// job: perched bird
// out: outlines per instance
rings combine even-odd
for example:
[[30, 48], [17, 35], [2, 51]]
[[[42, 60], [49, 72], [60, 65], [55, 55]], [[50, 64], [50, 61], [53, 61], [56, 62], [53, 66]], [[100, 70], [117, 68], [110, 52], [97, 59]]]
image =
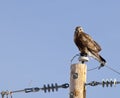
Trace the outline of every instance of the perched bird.
[[89, 56], [94, 58], [95, 59], [100, 62], [100, 67], [99, 68], [103, 67], [106, 63], [106, 61], [99, 53], [101, 50], [101, 48], [99, 44], [93, 40], [91, 36], [85, 33], [82, 27], [80, 26], [79, 26], [75, 28], [74, 37], [74, 41], [80, 52], [81, 56]]

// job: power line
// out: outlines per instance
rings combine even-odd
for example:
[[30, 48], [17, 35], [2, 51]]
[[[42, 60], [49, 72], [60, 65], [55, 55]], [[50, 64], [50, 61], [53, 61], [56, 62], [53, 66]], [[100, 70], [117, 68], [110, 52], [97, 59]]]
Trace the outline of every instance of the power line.
[[[105, 65], [105, 67], [116, 73], [120, 75], [120, 72], [111, 67], [107, 65]], [[80, 53], [76, 54], [72, 57], [71, 61], [71, 65], [73, 61], [78, 55], [80, 58]], [[99, 67], [99, 66], [86, 70], [88, 71], [92, 71], [100, 68]]]
[[77, 56], [80, 56], [80, 53], [76, 54], [75, 54], [70, 61], [71, 61], [71, 65], [73, 61]]
[[45, 85], [44, 84], [42, 88], [36, 87], [30, 88], [26, 88], [22, 90], [8, 91], [9, 90], [5, 91], [2, 91], [1, 94], [2, 98], [4, 98], [5, 94], [6, 96], [6, 98], [8, 98], [8, 96], [9, 94], [11, 98], [12, 98], [12, 94], [15, 93], [21, 92], [28, 93], [33, 92], [44, 91], [45, 93], [48, 92], [53, 91], [51, 92], [58, 91], [59, 88], [64, 88], [65, 89], [69, 87], [69, 84], [67, 83], [60, 85], [59, 86], [56, 82], [55, 84], [50, 84], [52, 85], [49, 84]]
[[116, 73], [120, 75], [120, 72], [116, 70], [109, 66], [104, 66], [107, 68]]
[[102, 80], [102, 82], [94, 81], [87, 83], [85, 83], [86, 87], [87, 85], [91, 86], [95, 86], [102, 85], [102, 87], [106, 87], [104, 86], [109, 87], [110, 86], [111, 88], [114, 84], [115, 87], [116, 84], [120, 84], [120, 81], [116, 81], [116, 79], [112, 80], [111, 78], [110, 80], [106, 79], [107, 80]]
[[91, 71], [95, 70], [99, 68], [99, 66], [92, 68], [87, 70], [87, 71]]

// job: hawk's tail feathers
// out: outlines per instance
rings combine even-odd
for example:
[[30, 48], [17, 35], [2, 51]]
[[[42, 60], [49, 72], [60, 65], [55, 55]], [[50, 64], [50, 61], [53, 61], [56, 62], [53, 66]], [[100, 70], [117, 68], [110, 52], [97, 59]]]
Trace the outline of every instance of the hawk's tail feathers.
[[104, 66], [106, 65], [106, 61], [102, 56], [97, 53], [93, 52], [88, 52], [88, 54], [89, 56], [94, 58], [95, 59], [100, 62], [100, 66], [99, 69]]
[[106, 61], [103, 57], [99, 55], [100, 59], [101, 59], [100, 63], [101, 63], [100, 67], [97, 69], [101, 69], [100, 68], [105, 66], [106, 65]]

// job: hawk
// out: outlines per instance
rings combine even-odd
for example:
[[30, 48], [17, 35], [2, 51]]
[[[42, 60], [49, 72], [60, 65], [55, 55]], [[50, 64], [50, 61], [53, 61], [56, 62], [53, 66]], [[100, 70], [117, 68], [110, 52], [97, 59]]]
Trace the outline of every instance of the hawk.
[[74, 41], [80, 52], [81, 56], [88, 56], [92, 57], [98, 61], [100, 62], [101, 66], [99, 67], [103, 67], [106, 63], [106, 61], [99, 53], [101, 50], [101, 48], [99, 44], [95, 41], [94, 41], [90, 35], [86, 34], [81, 26], [79, 26], [75, 28], [74, 37]]

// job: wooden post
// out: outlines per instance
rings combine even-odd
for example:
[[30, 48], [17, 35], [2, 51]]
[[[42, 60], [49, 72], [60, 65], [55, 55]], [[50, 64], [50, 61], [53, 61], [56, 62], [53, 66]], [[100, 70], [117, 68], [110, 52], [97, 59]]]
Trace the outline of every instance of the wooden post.
[[72, 64], [71, 66], [70, 81], [70, 97], [68, 98], [86, 98], [86, 90], [85, 86], [86, 80], [86, 74], [87, 68], [86, 64], [76, 63], [78, 64]]

